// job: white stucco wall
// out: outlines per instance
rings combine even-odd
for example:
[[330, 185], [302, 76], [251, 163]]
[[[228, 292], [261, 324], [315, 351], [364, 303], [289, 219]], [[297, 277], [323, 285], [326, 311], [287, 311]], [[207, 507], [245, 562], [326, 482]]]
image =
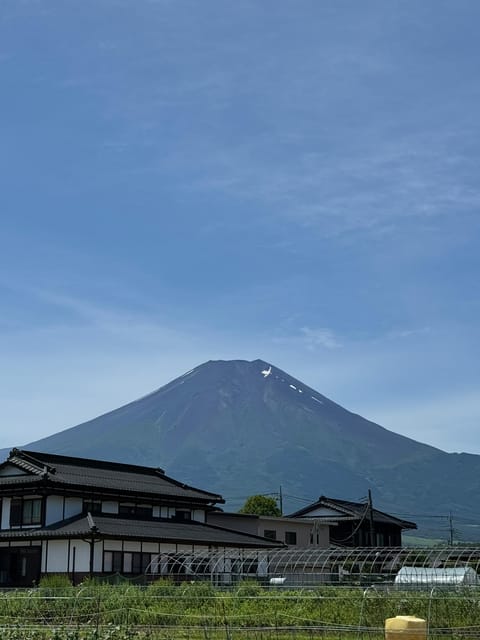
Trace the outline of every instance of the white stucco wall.
[[66, 497], [65, 500], [65, 517], [66, 519], [82, 513], [83, 506], [83, 502], [82, 498], [74, 497]]
[[46, 573], [66, 573], [68, 569], [68, 540], [49, 540], [47, 544], [44, 545], [44, 562], [43, 571]]
[[105, 540], [104, 545], [105, 550], [114, 551], [121, 551], [122, 549], [122, 541], [120, 540]]
[[101, 541], [94, 544], [94, 557], [93, 572], [101, 572], [103, 567], [103, 545]]
[[45, 523], [47, 526], [51, 524], [59, 521], [63, 519], [63, 514], [64, 500], [62, 496], [49, 495], [46, 500], [46, 504]]
[[193, 545], [191, 544], [178, 544], [177, 547], [177, 551], [180, 552], [187, 552], [191, 553], [193, 550]]
[[[70, 546], [67, 540], [49, 540], [48, 544], [44, 541], [42, 547], [42, 556], [41, 569], [42, 573], [71, 573], [75, 570], [76, 573], [88, 573], [90, 568], [90, 547], [88, 543], [79, 539], [70, 540]], [[96, 564], [99, 568], [94, 570], [101, 571], [101, 545], [97, 543], [99, 548], [95, 556]], [[100, 565], [97, 559], [100, 558]]]
[[[70, 572], [73, 572], [74, 568], [76, 573], [85, 573], [89, 572], [90, 564], [90, 545], [86, 542], [82, 540], [72, 540], [70, 548]], [[73, 562], [74, 548], [75, 550], [75, 567], [73, 566]]]
[[193, 551], [195, 552], [199, 552], [208, 551], [209, 547], [204, 545], [193, 545]]
[[[53, 540], [43, 541], [41, 570], [43, 574], [62, 573], [67, 573], [71, 576], [73, 572], [77, 574], [87, 574], [90, 570], [90, 544], [86, 541], [79, 539], [72, 539], [69, 544], [68, 540]], [[158, 570], [161, 574], [160, 566], [163, 561], [163, 573], [167, 570], [169, 559], [168, 553], [186, 553], [186, 560], [188, 564], [188, 557], [194, 552], [205, 551], [209, 548], [204, 545], [200, 545], [146, 542], [127, 540], [106, 540], [102, 541], [96, 541], [94, 545], [94, 556], [93, 571], [101, 573], [103, 569], [103, 551], [109, 551], [142, 552], [152, 554], [152, 559], [158, 555]], [[18, 542], [19, 546], [23, 546], [25, 542]]]

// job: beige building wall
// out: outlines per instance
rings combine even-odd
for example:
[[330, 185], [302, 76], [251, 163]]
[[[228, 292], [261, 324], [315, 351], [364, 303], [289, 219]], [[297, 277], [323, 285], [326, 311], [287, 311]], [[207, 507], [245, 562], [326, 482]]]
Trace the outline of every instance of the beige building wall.
[[219, 526], [241, 532], [264, 537], [271, 537], [290, 546], [303, 547], [313, 546], [323, 548], [328, 548], [330, 540], [329, 525], [320, 523], [313, 519], [298, 519], [279, 517], [271, 517], [219, 512], [208, 513], [207, 520], [208, 524]]

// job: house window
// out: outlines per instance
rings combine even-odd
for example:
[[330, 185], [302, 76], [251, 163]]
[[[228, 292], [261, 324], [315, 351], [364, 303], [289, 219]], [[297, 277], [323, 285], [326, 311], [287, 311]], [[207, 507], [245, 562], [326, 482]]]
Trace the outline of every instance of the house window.
[[175, 512], [174, 519], [178, 521], [190, 521], [191, 519], [191, 511], [186, 509], [176, 509]]
[[137, 552], [132, 554], [133, 555], [132, 562], [132, 573], [137, 574], [141, 574], [145, 573], [151, 561], [151, 553], [143, 553]]
[[101, 501], [95, 500], [84, 500], [83, 503], [83, 513], [100, 514], [101, 512], [102, 505]]
[[128, 574], [141, 574], [145, 573], [152, 559], [152, 554], [148, 553], [132, 552], [110, 551], [104, 551], [104, 557], [103, 568], [104, 572], [108, 572]]
[[271, 530], [265, 529], [264, 532], [264, 537], [272, 540], [276, 540], [276, 530]]
[[119, 515], [135, 515], [135, 505], [132, 503], [123, 503], [119, 504]]
[[10, 519], [10, 526], [17, 526], [41, 524], [42, 512], [42, 498], [36, 498], [28, 499], [24, 498], [13, 498], [11, 502]]
[[120, 573], [122, 570], [122, 551], [104, 551], [104, 572], [111, 572]]
[[136, 515], [140, 517], [145, 517], [149, 518], [153, 517], [153, 509], [151, 505], [137, 505], [136, 508]]
[[297, 543], [297, 536], [296, 532], [286, 531], [285, 534], [285, 543], [288, 545], [296, 545]]
[[132, 503], [120, 503], [119, 508], [119, 515], [125, 515], [141, 517], [146, 517], [151, 518], [153, 514], [153, 509], [151, 505], [136, 505]]

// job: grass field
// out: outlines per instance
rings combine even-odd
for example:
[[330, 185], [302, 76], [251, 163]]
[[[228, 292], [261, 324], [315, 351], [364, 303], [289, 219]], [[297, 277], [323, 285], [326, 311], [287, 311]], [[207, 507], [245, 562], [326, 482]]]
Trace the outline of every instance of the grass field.
[[305, 640], [320, 636], [326, 640], [370, 638], [382, 638], [385, 619], [397, 615], [416, 615], [428, 621], [430, 638], [447, 638], [480, 637], [480, 589], [473, 588], [451, 591], [404, 591], [333, 587], [298, 590], [265, 589], [255, 583], [245, 582], [227, 591], [214, 588], [208, 583], [200, 583], [175, 585], [166, 581], [159, 581], [147, 587], [132, 586], [127, 584], [107, 585], [88, 581], [76, 588], [47, 579], [37, 589], [0, 592], [0, 631], [2, 639], [11, 640], [74, 640], [142, 638], [172, 640], [280, 640], [286, 638]]

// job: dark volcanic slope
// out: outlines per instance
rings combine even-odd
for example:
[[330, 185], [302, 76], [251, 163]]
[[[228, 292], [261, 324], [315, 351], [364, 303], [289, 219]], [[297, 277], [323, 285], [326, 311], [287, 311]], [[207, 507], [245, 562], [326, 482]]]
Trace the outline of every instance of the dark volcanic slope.
[[275, 490], [281, 483], [286, 493], [315, 498], [321, 493], [347, 499], [359, 499], [372, 487], [376, 506], [403, 513], [455, 512], [474, 517], [480, 496], [480, 457], [446, 453], [389, 431], [343, 408], [279, 369], [260, 360], [252, 361], [217, 361], [203, 364], [149, 395], [90, 421], [28, 445], [32, 449], [72, 455], [102, 458], [163, 467], [168, 473], [197, 486], [220, 492], [227, 498]]

